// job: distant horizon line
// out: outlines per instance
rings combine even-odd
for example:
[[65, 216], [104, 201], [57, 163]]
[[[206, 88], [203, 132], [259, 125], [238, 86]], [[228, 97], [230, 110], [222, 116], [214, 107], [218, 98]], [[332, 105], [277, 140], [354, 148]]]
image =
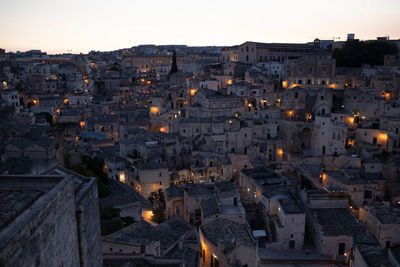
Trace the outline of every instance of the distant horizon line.
[[[316, 38], [322, 41], [345, 42], [349, 40], [347, 38], [339, 39], [323, 39], [317, 37], [311, 41], [305, 42], [270, 42], [250, 41], [246, 41], [239, 44], [231, 45], [198, 45], [176, 44], [164, 44], [146, 43], [134, 45], [130, 47], [119, 48], [111, 50], [94, 50], [96, 49], [89, 50], [86, 53], [81, 51], [77, 52], [73, 52], [73, 49], [66, 49], [66, 52], [48, 52], [44, 50], [35, 48], [29, 49], [24, 51], [20, 50], [0, 47], [0, 49], [4, 49], [6, 53], [24, 53], [37, 50], [48, 55], [72, 54], [76, 55], [83, 54], [88, 54], [91, 52], [98, 52], [102, 53], [107, 52], [111, 52], [121, 50], [126, 50], [141, 46], [175, 46], [198, 47], [216, 47], [220, 48], [238, 46], [247, 42], [257, 43], [276, 44], [305, 44], [312, 43]], [[381, 35], [383, 36], [378, 36], [373, 39], [368, 39], [356, 38], [353, 40], [368, 41], [376, 41], [381, 37], [388, 37], [388, 41], [400, 41], [400, 37], [391, 39], [389, 37], [391, 36], [385, 36]]]

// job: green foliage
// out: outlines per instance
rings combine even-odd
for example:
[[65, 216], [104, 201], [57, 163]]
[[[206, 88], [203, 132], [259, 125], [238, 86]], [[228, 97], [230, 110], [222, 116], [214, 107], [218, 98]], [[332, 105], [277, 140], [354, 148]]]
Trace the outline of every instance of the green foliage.
[[100, 209], [101, 229], [102, 236], [110, 234], [119, 230], [125, 227], [134, 223], [135, 222], [134, 218], [128, 216], [126, 217], [120, 217], [120, 214], [121, 210], [116, 208], [111, 207], [107, 208]]
[[148, 199], [152, 205], [158, 207], [156, 208], [160, 208], [164, 206], [165, 204], [165, 200], [164, 191], [163, 193], [162, 189], [157, 190], [159, 191], [155, 191], [151, 193], [150, 194], [148, 198]]
[[385, 41], [373, 41], [365, 42], [357, 40], [348, 40], [345, 44], [341, 49], [334, 49], [333, 55], [336, 60], [337, 66], [342, 67], [359, 67], [363, 64], [376, 65], [383, 65], [384, 61], [384, 55], [397, 55], [399, 51], [398, 47], [393, 43]]
[[117, 217], [119, 217], [121, 210], [116, 208], [110, 207], [106, 208], [104, 208], [100, 209], [100, 218], [106, 220], [111, 220]]
[[163, 208], [157, 208], [153, 210], [153, 215], [151, 220], [156, 223], [159, 224], [166, 220], [164, 210]]
[[148, 198], [149, 202], [153, 205], [153, 215], [151, 220], [158, 224], [166, 220], [164, 211], [165, 205], [165, 197], [164, 193], [162, 189], [157, 190], [151, 193], [150, 194]]
[[96, 158], [92, 158], [88, 156], [81, 156], [81, 164], [80, 164], [72, 170], [84, 176], [91, 177], [95, 177], [97, 178], [97, 182], [98, 190], [99, 197], [104, 197], [110, 194], [109, 193], [107, 186], [108, 182], [108, 178], [106, 173], [103, 172], [104, 160], [100, 158], [94, 157]]

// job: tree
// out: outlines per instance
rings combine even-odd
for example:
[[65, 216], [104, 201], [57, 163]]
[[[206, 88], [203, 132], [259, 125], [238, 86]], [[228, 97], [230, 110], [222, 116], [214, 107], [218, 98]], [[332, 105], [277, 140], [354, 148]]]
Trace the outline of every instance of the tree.
[[82, 175], [89, 177], [96, 177], [99, 197], [104, 197], [110, 194], [107, 187], [108, 182], [108, 178], [106, 173], [103, 172], [104, 160], [100, 158], [95, 157], [93, 158], [83, 155], [85, 156], [81, 156], [81, 164], [74, 168], [72, 170]]
[[163, 208], [165, 204], [165, 199], [164, 192], [161, 190], [163, 189], [158, 189], [158, 191], [151, 192], [148, 198], [149, 202], [154, 206], [157, 208]]
[[120, 216], [121, 210], [116, 208], [110, 207], [107, 208], [102, 208], [101, 207], [100, 212], [101, 232], [103, 236], [110, 234], [119, 230], [125, 227], [134, 223], [135, 222], [134, 218], [129, 216], [123, 217]]
[[341, 49], [335, 49], [333, 52], [333, 56], [336, 60], [337, 66], [342, 67], [359, 67], [363, 64], [376, 65], [383, 65], [385, 55], [397, 55], [399, 51], [398, 47], [393, 43], [385, 41], [373, 41], [365, 42], [357, 40], [348, 40]]
[[174, 49], [173, 53], [172, 62], [171, 69], [168, 75], [169, 78], [172, 74], [173, 74], [177, 72], [178, 72], [177, 62], [176, 57], [176, 52]]
[[149, 195], [148, 199], [153, 206], [153, 215], [151, 220], [158, 224], [164, 221], [165, 219], [164, 206], [165, 208], [165, 197], [164, 193], [161, 188], [158, 190], [153, 192]]
[[158, 224], [159, 224], [166, 220], [164, 210], [161, 208], [155, 208], [157, 209], [153, 209], [153, 215], [151, 219], [154, 222]]

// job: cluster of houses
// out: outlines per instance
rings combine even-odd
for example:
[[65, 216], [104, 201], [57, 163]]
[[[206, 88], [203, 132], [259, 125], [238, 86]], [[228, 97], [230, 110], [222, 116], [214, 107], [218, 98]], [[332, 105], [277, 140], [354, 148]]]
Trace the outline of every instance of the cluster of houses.
[[[232, 47], [201, 47], [144, 45], [110, 52], [91, 52], [87, 54], [48, 55], [38, 50], [16, 53], [0, 52], [0, 174], [49, 175], [57, 170], [57, 175], [72, 175], [66, 168], [74, 168], [82, 163], [82, 155], [101, 159], [104, 164], [102, 169], [109, 179], [107, 186], [110, 194], [99, 199], [101, 208], [119, 208], [122, 215], [134, 218], [135, 223], [102, 237], [102, 252], [104, 265], [131, 264], [158, 266], [325, 266], [340, 265], [363, 266], [400, 266], [400, 55], [385, 55], [383, 66], [338, 67], [332, 53], [332, 48], [342, 46], [343, 42], [331, 42], [329, 46], [319, 40], [304, 44], [246, 42]], [[162, 206], [165, 221], [158, 224], [153, 221], [155, 209], [147, 199], [157, 193], [164, 195]], [[170, 72], [172, 63], [177, 65], [178, 72]]]

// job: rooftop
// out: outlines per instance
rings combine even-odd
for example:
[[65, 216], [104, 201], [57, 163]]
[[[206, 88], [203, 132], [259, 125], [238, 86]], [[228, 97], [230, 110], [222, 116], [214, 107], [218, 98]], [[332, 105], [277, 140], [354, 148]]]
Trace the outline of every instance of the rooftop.
[[327, 171], [326, 173], [331, 177], [343, 184], [349, 185], [362, 184], [370, 184], [372, 183], [370, 179], [369, 179], [361, 173], [360, 169], [342, 169], [339, 171]]
[[160, 242], [162, 256], [166, 252], [179, 240], [189, 238], [188, 242], [198, 243], [196, 234], [194, 241], [189, 241], [194, 238], [191, 232], [195, 231], [195, 227], [178, 215], [175, 216], [170, 218], [157, 226], [153, 226], [145, 221], [140, 221], [122, 229], [105, 237], [103, 241], [136, 246], [139, 245], [151, 245]]
[[354, 246], [359, 252], [367, 264], [367, 266], [389, 266], [389, 264], [386, 256], [385, 253], [374, 236], [368, 235], [366, 235], [361, 238], [357, 238], [353, 240]]
[[244, 169], [242, 171], [243, 173], [254, 180], [255, 180], [255, 182], [261, 185], [278, 185], [287, 184], [288, 181], [286, 177], [277, 173], [272, 169], [263, 167], [258, 167], [260, 168]]
[[227, 254], [234, 250], [238, 246], [242, 245], [250, 247], [254, 247], [257, 245], [251, 235], [250, 230], [245, 224], [241, 224], [236, 222], [220, 218], [218, 218], [210, 222], [200, 226], [200, 228], [205, 237], [216, 246], [220, 243], [224, 243], [224, 248], [223, 252]]
[[400, 209], [384, 207], [385, 206], [368, 206], [369, 211], [376, 216], [377, 219], [383, 224], [400, 224]]
[[290, 199], [279, 199], [279, 202], [282, 207], [284, 212], [287, 214], [293, 214], [304, 213], [303, 209], [300, 206], [296, 200], [292, 198], [288, 198]]
[[359, 234], [365, 233], [365, 228], [354, 216], [349, 209], [345, 208], [334, 208], [330, 209], [313, 209], [312, 212], [317, 222], [322, 226], [322, 230], [325, 236], [337, 236], [342, 235], [351, 236]]

